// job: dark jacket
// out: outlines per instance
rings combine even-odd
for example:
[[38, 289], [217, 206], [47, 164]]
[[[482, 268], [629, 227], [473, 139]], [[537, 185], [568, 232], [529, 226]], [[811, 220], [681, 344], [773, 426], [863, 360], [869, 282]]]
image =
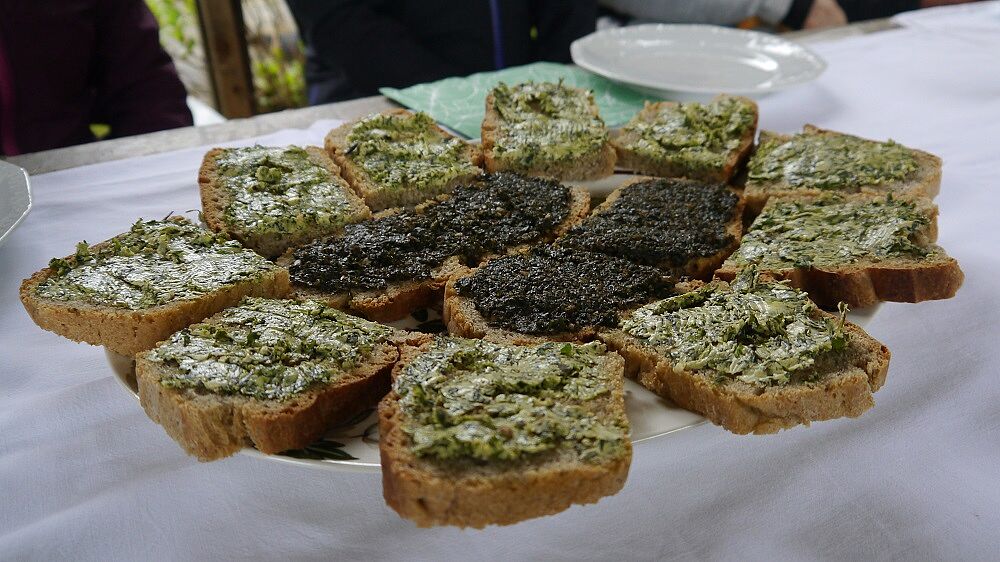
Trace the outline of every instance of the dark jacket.
[[93, 141], [90, 123], [110, 124], [112, 138], [190, 125], [193, 120], [185, 102], [186, 94], [170, 58], [160, 46], [156, 22], [142, 0], [0, 0], [0, 154], [10, 155], [49, 149]]
[[532, 0], [288, 0], [307, 48], [307, 81], [310, 86], [310, 103], [322, 103], [376, 94], [379, 86], [404, 87], [422, 82], [544, 60], [570, 62], [569, 43], [595, 29], [597, 1]]

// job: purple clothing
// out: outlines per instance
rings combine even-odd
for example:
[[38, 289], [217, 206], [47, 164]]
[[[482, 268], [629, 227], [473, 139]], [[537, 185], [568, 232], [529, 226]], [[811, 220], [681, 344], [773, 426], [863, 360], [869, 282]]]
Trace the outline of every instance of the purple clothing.
[[93, 123], [108, 123], [112, 138], [192, 125], [192, 118], [185, 101], [186, 93], [170, 58], [160, 46], [156, 22], [143, 0], [0, 0], [0, 154], [10, 155], [49, 149], [94, 141], [89, 125]]

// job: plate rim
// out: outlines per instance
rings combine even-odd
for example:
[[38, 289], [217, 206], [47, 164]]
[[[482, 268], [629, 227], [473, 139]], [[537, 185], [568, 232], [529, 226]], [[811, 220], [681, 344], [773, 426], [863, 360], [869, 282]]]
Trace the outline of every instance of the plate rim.
[[0, 167], [8, 167], [14, 170], [18, 170], [23, 178], [28, 200], [27, 205], [19, 217], [12, 223], [8, 229], [0, 234], [0, 244], [2, 244], [5, 240], [23, 221], [33, 208], [33, 195], [30, 176], [25, 168], [0, 159]]
[[815, 52], [803, 44], [775, 35], [752, 30], [747, 30], [708, 24], [687, 24], [649, 23], [595, 31], [572, 42], [570, 46], [571, 57], [574, 64], [590, 72], [627, 85], [666, 92], [681, 92], [699, 94], [710, 94], [721, 93], [718, 88], [632, 78], [589, 61], [583, 54], [583, 49], [599, 37], [622, 35], [645, 29], [654, 29], [658, 31], [667, 31], [677, 29], [690, 29], [711, 30], [712, 34], [734, 35], [748, 37], [763, 38], [770, 42], [777, 42], [793, 46], [807, 55], [807, 59], [814, 63], [814, 70], [803, 77], [767, 87], [727, 88], [725, 92], [733, 94], [760, 94], [772, 92], [812, 81], [824, 73], [827, 68], [827, 62]]

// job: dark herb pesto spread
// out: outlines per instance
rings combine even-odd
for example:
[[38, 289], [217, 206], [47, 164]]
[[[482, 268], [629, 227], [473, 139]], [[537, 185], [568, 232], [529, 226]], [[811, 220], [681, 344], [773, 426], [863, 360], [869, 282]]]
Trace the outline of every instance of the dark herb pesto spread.
[[471, 276], [460, 279], [454, 284], [458, 294], [471, 300], [479, 312], [491, 326], [529, 334], [550, 334], [575, 331], [587, 327], [617, 327], [619, 313], [632, 306], [673, 293], [673, 281], [654, 268], [636, 264], [624, 259], [596, 253], [562, 248], [538, 247], [529, 254], [503, 257], [492, 260]]
[[262, 273], [276, 269], [275, 265], [223, 235], [209, 232], [183, 219], [137, 221], [128, 232], [114, 237], [100, 247], [89, 247], [85, 241], [78, 244], [76, 255], [67, 260], [52, 259], [49, 266], [56, 272], [37, 287], [37, 296], [63, 301], [79, 301], [97, 305], [136, 310], [185, 299], [194, 299], [225, 286], [258, 278]]
[[896, 199], [890, 196], [850, 200], [835, 196], [829, 196], [813, 201], [785, 201], [770, 205], [757, 218], [743, 239], [739, 248], [729, 260], [730, 265], [741, 266], [753, 263], [763, 269], [774, 270], [849, 264], [863, 259], [876, 261], [893, 257], [924, 257], [932, 253], [933, 249], [917, 241], [930, 222], [930, 217], [917, 210], [913, 202]]
[[845, 349], [848, 335], [844, 330], [844, 307], [839, 322], [818, 314], [816, 307], [805, 293], [782, 284], [760, 282], [755, 268], [748, 268], [730, 285], [716, 281], [690, 292], [641, 307], [622, 326], [623, 331], [668, 356], [678, 369], [712, 371], [719, 383], [738, 381], [761, 386], [782, 385], [809, 375], [809, 370], [821, 355]]
[[290, 271], [293, 281], [301, 285], [336, 292], [355, 290], [383, 289], [393, 281], [429, 279], [434, 269], [451, 256], [458, 256], [464, 263], [474, 265], [487, 254], [501, 252], [510, 247], [538, 240], [548, 234], [569, 215], [569, 189], [553, 181], [510, 174], [489, 174], [470, 184], [458, 187], [445, 201], [429, 206], [421, 212], [411, 211], [349, 225], [341, 235], [309, 244], [296, 250]]
[[371, 357], [375, 347], [386, 342], [392, 331], [387, 327], [360, 319], [313, 301], [296, 301], [247, 298], [240, 305], [225, 310], [221, 317], [181, 330], [147, 354], [147, 358], [166, 367], [167, 374], [162, 376], [160, 383], [169, 388], [194, 388], [225, 395], [238, 394], [259, 399], [286, 399], [307, 389], [313, 384], [333, 382]]
[[912, 150], [892, 141], [878, 142], [840, 134], [799, 134], [786, 141], [776, 140], [764, 141], [757, 149], [750, 161], [748, 168], [748, 183], [758, 182], [783, 181], [792, 187], [842, 190], [856, 192], [863, 186], [877, 185], [904, 180], [919, 168]]
[[705, 104], [695, 102], [659, 106], [653, 119], [642, 119], [640, 114], [622, 129], [629, 141], [624, 148], [641, 156], [691, 170], [721, 170], [732, 152], [738, 148], [743, 138], [753, 128], [755, 121], [755, 108], [749, 101], [735, 97], [724, 97]]
[[639, 263], [652, 266], [682, 268], [692, 259], [713, 255], [730, 245], [734, 239], [726, 230], [728, 222], [734, 220], [739, 197], [723, 185], [709, 184], [677, 179], [656, 179], [633, 184], [624, 189], [620, 197], [607, 209], [588, 218], [559, 240], [558, 244], [621, 257]]
[[554, 164], [568, 162], [598, 152], [608, 140], [608, 132], [602, 120], [593, 111], [593, 94], [560, 83], [530, 82], [509, 86], [502, 82], [493, 90], [494, 108], [500, 117], [499, 130], [493, 150], [495, 159], [513, 163], [523, 168], [543, 167]]
[[549, 343], [528, 347], [498, 345], [479, 340], [443, 338], [401, 370], [395, 384], [404, 418], [402, 427], [412, 440], [411, 448], [416, 455], [442, 460], [505, 461], [569, 452], [584, 461], [597, 462], [626, 452], [629, 427], [623, 415], [610, 415], [592, 403], [597, 398], [608, 398], [620, 373], [610, 372], [603, 366], [604, 345], [597, 343], [581, 345]]
[[460, 139], [443, 135], [436, 127], [434, 120], [427, 113], [420, 112], [412, 115], [400, 114], [377, 114], [362, 120], [352, 128], [346, 139], [349, 146], [347, 153], [369, 176], [380, 188], [417, 188], [440, 187], [459, 177], [477, 174], [481, 170], [470, 161], [467, 144]]
[[219, 172], [219, 182], [228, 193], [230, 201], [224, 211], [224, 220], [231, 225], [247, 232], [261, 234], [280, 234], [312, 227], [336, 227], [361, 210], [348, 197], [349, 188], [342, 179], [333, 175], [324, 167], [313, 162], [305, 149], [295, 146], [279, 148], [254, 146], [250, 147], [225, 149], [215, 161]]

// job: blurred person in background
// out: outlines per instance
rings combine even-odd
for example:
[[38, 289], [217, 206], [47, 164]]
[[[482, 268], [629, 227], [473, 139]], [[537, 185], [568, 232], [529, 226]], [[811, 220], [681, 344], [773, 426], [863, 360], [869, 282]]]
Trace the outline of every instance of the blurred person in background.
[[778, 29], [815, 29], [844, 25], [851, 22], [888, 17], [901, 12], [942, 5], [966, 3], [971, 0], [701, 0], [694, 2], [683, 0], [600, 0], [601, 7], [610, 11], [613, 18], [621, 24], [630, 24], [647, 22], [700, 23], [723, 25], [755, 24], [759, 23]]
[[92, 124], [106, 124], [109, 128], [108, 137], [119, 137], [192, 125], [192, 116], [186, 104], [186, 93], [170, 58], [161, 48], [156, 21], [142, 0], [0, 0], [0, 155], [15, 155], [95, 141]]
[[595, 30], [597, 15], [596, 1], [532, 0], [287, 0], [307, 49], [306, 74], [310, 104], [326, 103], [377, 94], [378, 87], [402, 87], [452, 76], [460, 76], [539, 61], [570, 62], [569, 46], [572, 41]]

